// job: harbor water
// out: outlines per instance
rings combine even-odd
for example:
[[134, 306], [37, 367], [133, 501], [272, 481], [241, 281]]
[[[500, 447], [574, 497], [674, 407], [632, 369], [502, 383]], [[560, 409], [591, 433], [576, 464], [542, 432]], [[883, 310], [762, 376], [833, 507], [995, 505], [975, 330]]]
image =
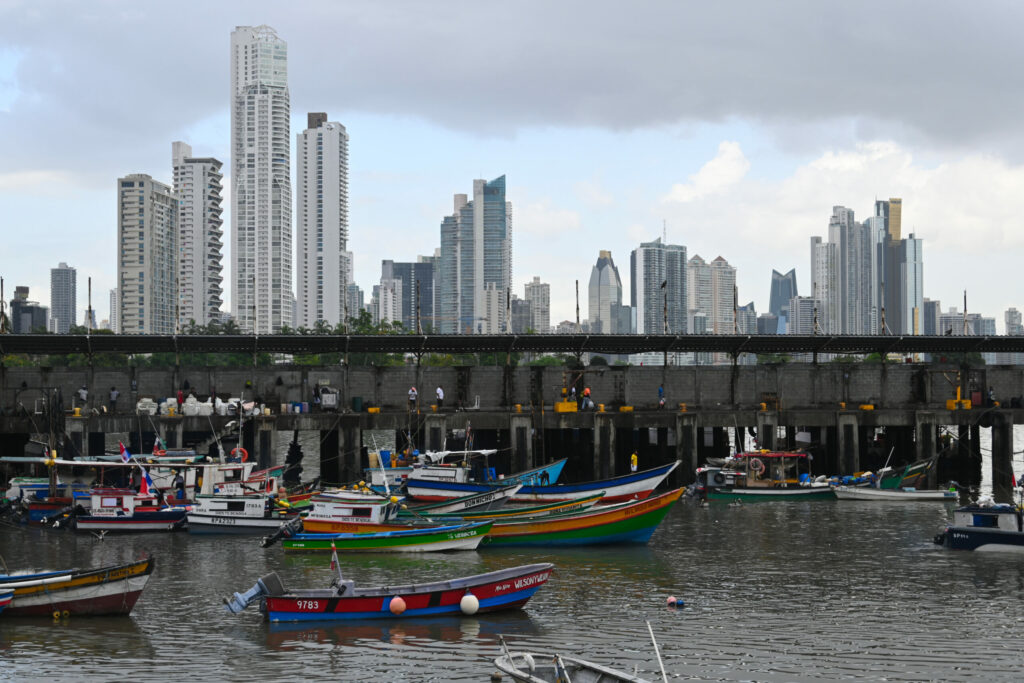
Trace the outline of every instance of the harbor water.
[[[488, 681], [503, 637], [511, 648], [576, 655], [661, 680], [645, 621], [651, 622], [669, 679], [799, 681], [845, 678], [896, 681], [1019, 680], [1024, 656], [1024, 556], [946, 551], [930, 541], [948, 519], [953, 506], [925, 503], [898, 505], [833, 501], [699, 506], [684, 502], [674, 507], [648, 546], [574, 549], [486, 549], [448, 554], [351, 556], [340, 559], [344, 574], [358, 583], [378, 585], [468, 575], [519, 564], [550, 560], [557, 566], [551, 579], [522, 610], [496, 615], [336, 624], [266, 624], [254, 607], [236, 616], [224, 611], [222, 597], [250, 588], [258, 577], [275, 570], [288, 587], [326, 587], [333, 576], [324, 555], [286, 556], [279, 546], [262, 549], [255, 538], [194, 536], [185, 533], [96, 537], [46, 529], [0, 526], [0, 550], [10, 568], [92, 566], [121, 562], [152, 552], [157, 568], [130, 618], [0, 619], [0, 680], [175, 680]], [[664, 604], [670, 594], [686, 602], [673, 610]]]

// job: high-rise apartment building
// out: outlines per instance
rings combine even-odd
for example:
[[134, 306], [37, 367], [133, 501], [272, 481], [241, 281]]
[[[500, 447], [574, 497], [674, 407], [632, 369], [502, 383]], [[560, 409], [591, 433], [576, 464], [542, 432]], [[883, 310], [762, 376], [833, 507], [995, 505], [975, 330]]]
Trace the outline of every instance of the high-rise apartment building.
[[709, 267], [711, 275], [711, 325], [713, 334], [736, 334], [735, 324], [736, 320], [735, 312], [736, 308], [736, 269], [727, 262], [723, 257], [719, 256], [711, 262]]
[[812, 285], [821, 304], [819, 317], [824, 333], [867, 334], [876, 332], [877, 306], [873, 297], [876, 279], [875, 266], [875, 244], [871, 226], [865, 226], [855, 220], [853, 211], [841, 206], [834, 206], [829, 223], [828, 242], [823, 242], [820, 237], [812, 238], [811, 256], [812, 260]]
[[610, 251], [601, 250], [596, 264], [592, 269], [588, 289], [588, 319], [590, 334], [613, 334], [629, 333], [629, 328], [621, 329], [619, 310], [622, 304], [622, 282]]
[[[437, 301], [439, 309], [438, 321], [441, 334], [482, 333], [484, 329], [503, 329], [506, 306], [487, 306], [494, 294], [488, 294], [488, 287], [500, 293], [503, 303], [510, 294], [512, 271], [512, 204], [506, 201], [506, 186], [505, 175], [490, 181], [474, 180], [472, 201], [464, 194], [455, 194], [453, 214], [445, 217], [440, 226], [440, 256], [437, 265], [439, 291]], [[498, 316], [498, 320], [489, 320], [487, 310]]]
[[121, 334], [121, 329], [119, 315], [119, 296], [117, 288], [112, 288], [109, 293], [109, 329], [116, 334]]
[[878, 240], [876, 261], [877, 299], [879, 303], [878, 328], [889, 334], [923, 334], [923, 241], [912, 234], [902, 238], [902, 199], [892, 197], [887, 201], [875, 201], [875, 218], [880, 219], [871, 222], [872, 236]]
[[686, 246], [665, 244], [660, 237], [652, 242], [644, 243], [631, 252], [630, 264], [631, 286], [631, 304], [636, 314], [636, 334], [686, 334], [688, 329], [687, 312], [688, 291]]
[[178, 264], [178, 202], [170, 187], [153, 179], [147, 174], [131, 174], [117, 180], [118, 206], [118, 276], [119, 308], [117, 316], [122, 334], [172, 334], [176, 332], [178, 292], [177, 284]]
[[10, 302], [10, 315], [11, 333], [18, 334], [45, 333], [49, 328], [49, 312], [47, 307], [41, 305], [37, 302], [29, 300], [29, 286], [15, 286], [14, 296]]
[[222, 163], [213, 157], [193, 157], [191, 145], [178, 141], [172, 143], [173, 188], [178, 202], [178, 308], [179, 328], [184, 330], [193, 320], [198, 326], [221, 320], [221, 307], [223, 303], [223, 276], [222, 253], [223, 249], [222, 190]]
[[535, 276], [532, 281], [525, 284], [524, 299], [528, 302], [530, 311], [529, 325], [535, 332], [543, 334], [550, 332], [551, 325], [550, 320], [550, 284], [541, 282], [539, 277]]
[[[327, 113], [308, 113], [307, 129], [296, 136], [296, 281], [297, 325], [311, 327], [321, 319], [333, 326], [356, 313], [346, 313], [347, 286], [352, 282], [352, 260], [347, 248], [349, 221], [348, 190], [348, 151], [349, 137], [344, 126], [335, 122], [327, 122]], [[402, 322], [408, 326], [408, 317], [403, 313]], [[403, 308], [409, 307], [407, 297], [403, 302]]]
[[287, 45], [272, 28], [262, 25], [257, 27], [239, 26], [231, 33], [231, 98], [232, 256], [233, 268], [231, 288], [234, 319], [242, 330], [263, 333], [278, 332], [282, 325], [293, 325], [292, 258], [292, 198], [290, 172], [290, 104], [287, 80]]
[[434, 309], [433, 305], [434, 293], [434, 266], [432, 259], [424, 261], [422, 256], [417, 262], [397, 262], [390, 260], [383, 260], [381, 282], [389, 281], [398, 282], [400, 309], [398, 319], [408, 331], [423, 333], [433, 330]]
[[942, 334], [939, 328], [939, 318], [941, 314], [941, 302], [925, 298], [923, 302], [923, 321], [922, 334], [927, 335], [937, 335]]
[[[1012, 306], [1004, 312], [1004, 333], [1008, 336], [1019, 336], [1024, 335], [1024, 322], [1022, 322], [1022, 313]], [[1000, 353], [996, 355], [998, 364], [1006, 364], [1019, 365], [1024, 363], [1024, 354], [1020, 353]]]
[[77, 308], [76, 295], [76, 269], [68, 266], [65, 262], [61, 262], [56, 268], [51, 269], [51, 291], [50, 324], [54, 333], [61, 334], [68, 334], [71, 326], [75, 325]]

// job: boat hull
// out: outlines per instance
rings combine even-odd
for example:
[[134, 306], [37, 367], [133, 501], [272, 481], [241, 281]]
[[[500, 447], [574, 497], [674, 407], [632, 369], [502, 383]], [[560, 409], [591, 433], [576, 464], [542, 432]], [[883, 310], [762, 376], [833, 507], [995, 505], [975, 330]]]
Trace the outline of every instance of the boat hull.
[[109, 516], [80, 516], [75, 519], [75, 530], [82, 531], [133, 532], [166, 532], [182, 528], [187, 512], [185, 508], [171, 510], [137, 513], [121, 517]]
[[41, 577], [51, 582], [33, 586], [16, 587], [12, 602], [4, 612], [4, 617], [17, 616], [47, 616], [67, 612], [72, 616], [126, 615], [130, 613], [147, 583], [153, 570], [153, 561], [148, 559], [125, 565], [94, 570], [71, 570], [67, 572], [51, 572], [43, 574], [0, 576], [0, 591], [6, 585], [17, 583], [33, 582], [31, 577]]
[[800, 500], [805, 501], [814, 501], [835, 500], [836, 496], [831, 487], [819, 487], [759, 488], [708, 489], [707, 494], [708, 501], [731, 501], [754, 502], [787, 501]]
[[[404, 619], [413, 617], [463, 614], [461, 603], [463, 597], [470, 592], [479, 602], [478, 614], [518, 608], [524, 605], [548, 579], [553, 568], [552, 564], [535, 564], [518, 568], [518, 573], [507, 570], [449, 581], [356, 592], [350, 597], [334, 596], [328, 591], [298, 591], [280, 596], [269, 596], [264, 599], [264, 610], [270, 622], [295, 621], [335, 621], [381, 619]], [[399, 614], [392, 613], [390, 607], [393, 597], [402, 597], [406, 608]]]
[[936, 490], [877, 489], [872, 487], [839, 486], [834, 488], [835, 498], [842, 500], [854, 500], [887, 502], [891, 501], [904, 502], [913, 502], [917, 501], [955, 503], [958, 497], [954, 491]]
[[1024, 532], [995, 529], [986, 529], [952, 526], [947, 528], [943, 536], [942, 545], [948, 548], [958, 550], [1011, 552], [1016, 553], [1024, 553]]
[[422, 517], [437, 521], [448, 519], [476, 520], [491, 519], [498, 521], [530, 517], [536, 517], [573, 512], [580, 512], [591, 508], [603, 499], [603, 492], [570, 501], [563, 501], [527, 507], [504, 507], [497, 510], [480, 511], [469, 511], [462, 513], [449, 513], [433, 514], [428, 512], [420, 513], [419, 509], [414, 508], [400, 511], [398, 517], [409, 520]]
[[280, 527], [282, 523], [286, 523], [295, 517], [261, 518], [207, 514], [189, 513], [187, 518], [189, 534], [245, 535], [264, 534], [275, 531]]
[[475, 550], [491, 528], [491, 522], [367, 534], [299, 534], [281, 541], [286, 552], [329, 552], [335, 549], [340, 552], [435, 552], [461, 550]]
[[631, 543], [644, 544], [648, 542], [656, 529], [671, 508], [681, 496], [683, 489], [677, 489], [652, 498], [607, 508], [597, 507], [580, 514], [560, 515], [539, 519], [498, 523], [493, 527], [485, 540], [485, 546], [507, 547], [546, 546], [574, 546]]
[[[559, 484], [544, 486], [524, 485], [512, 499], [513, 502], [534, 504], [575, 500], [602, 491], [606, 492], [601, 504], [647, 498], [669, 474], [679, 465], [677, 461], [671, 464], [619, 477], [576, 484]], [[477, 491], [484, 491], [493, 485], [469, 483], [462, 484], [430, 481], [410, 481], [407, 485], [407, 493], [417, 500], [438, 501], [465, 495]]]

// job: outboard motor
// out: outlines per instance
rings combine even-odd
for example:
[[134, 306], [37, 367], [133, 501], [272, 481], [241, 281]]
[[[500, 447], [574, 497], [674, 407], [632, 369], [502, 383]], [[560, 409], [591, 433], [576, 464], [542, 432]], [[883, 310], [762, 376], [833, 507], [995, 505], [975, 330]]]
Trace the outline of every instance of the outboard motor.
[[302, 519], [298, 517], [282, 524], [273, 534], [263, 537], [260, 542], [260, 546], [264, 548], [268, 547], [272, 545], [282, 538], [289, 538], [300, 531], [302, 527]]
[[282, 584], [276, 573], [273, 572], [260, 578], [253, 587], [244, 593], [234, 593], [232, 598], [224, 598], [225, 607], [229, 612], [237, 614], [241, 612], [250, 604], [261, 597], [281, 595], [285, 592]]

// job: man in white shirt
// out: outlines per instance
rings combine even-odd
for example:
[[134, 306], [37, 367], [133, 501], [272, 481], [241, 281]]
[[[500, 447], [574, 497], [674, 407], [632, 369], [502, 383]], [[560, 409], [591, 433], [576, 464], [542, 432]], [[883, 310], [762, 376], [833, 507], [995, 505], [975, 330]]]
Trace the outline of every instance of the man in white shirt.
[[439, 385], [436, 390], [437, 404], [439, 410], [443, 408], [444, 392], [442, 388]]

